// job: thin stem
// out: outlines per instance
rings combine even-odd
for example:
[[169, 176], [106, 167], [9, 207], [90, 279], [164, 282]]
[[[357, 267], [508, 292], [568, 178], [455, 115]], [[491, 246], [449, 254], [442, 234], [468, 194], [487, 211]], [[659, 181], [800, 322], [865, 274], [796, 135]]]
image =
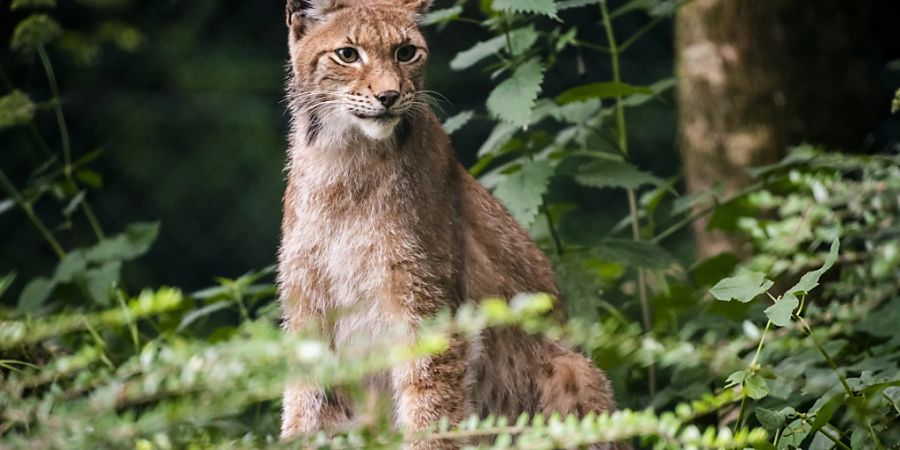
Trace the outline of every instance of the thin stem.
[[[64, 161], [64, 176], [68, 183], [74, 186], [78, 186], [72, 175], [73, 168], [71, 158], [71, 146], [69, 133], [62, 106], [62, 102], [57, 81], [53, 67], [44, 47], [40, 45], [37, 50], [47, 77], [53, 98], [54, 110], [61, 137]], [[93, 211], [86, 198], [81, 201], [80, 206], [98, 240], [105, 240], [105, 235]]]
[[[805, 334], [816, 347], [824, 358], [831, 369], [837, 376], [841, 384], [847, 398], [851, 405], [855, 408], [859, 408], [858, 401], [849, 384], [846, 378], [840, 371], [836, 363], [821, 344], [813, 337], [811, 328], [804, 318], [799, 317]], [[877, 449], [883, 449], [884, 447], [874, 430], [867, 415], [861, 414], [865, 421], [869, 434]]]
[[[752, 374], [755, 374], [758, 369], [758, 361], [765, 343], [766, 338], [772, 326], [772, 321], [768, 321], [762, 334], [755, 353], [750, 365], [750, 370]], [[737, 420], [734, 427], [734, 432], [737, 432], [741, 425], [744, 419], [745, 407], [748, 396], [744, 387], [744, 383], [742, 383], [742, 398]]]
[[547, 220], [548, 226], [549, 231], [554, 242], [555, 248], [558, 256], [563, 256], [565, 252], [563, 244], [557, 231], [553, 219], [551, 215], [547, 209], [545, 204], [542, 203], [541, 209], [543, 213]]
[[576, 39], [574, 42], [577, 46], [586, 48], [608, 54], [610, 53], [610, 49], [606, 47], [599, 45], [586, 41]]
[[37, 51], [40, 58], [47, 77], [53, 99], [55, 114], [60, 131], [61, 136], [64, 160], [67, 177], [71, 168], [71, 148], [70, 139], [65, 118], [62, 109], [58, 85], [52, 65], [44, 47], [41, 45], [37, 47]]
[[[828, 439], [832, 441], [837, 446], [844, 450], [852, 450], [851, 448], [842, 442], [839, 438], [835, 436], [826, 429], [827, 423], [819, 428], [818, 432], [824, 435]], [[809, 425], [813, 425], [813, 421], [809, 419], [809, 415], [805, 414], [798, 414], [798, 417]]]
[[662, 16], [656, 17], [646, 24], [634, 34], [624, 42], [621, 45], [619, 49], [619, 53], [623, 53], [633, 44], [662, 21]]
[[66, 254], [62, 247], [49, 230], [35, 213], [32, 206], [21, 194], [15, 187], [3, 171], [0, 168], [0, 185], [12, 197], [14, 201], [25, 213], [28, 218], [50, 246], [59, 259], [62, 259]]
[[[607, 0], [600, 0], [600, 7], [603, 24], [608, 42], [613, 78], [613, 82], [620, 83], [622, 79], [619, 57], [620, 51], [616, 39], [607, 5]], [[621, 95], [616, 95], [615, 111], [618, 146], [623, 155], [627, 157], [628, 153], [627, 127], [625, 113]], [[638, 268], [638, 288], [644, 328], [646, 332], [652, 332], [652, 312], [647, 298], [646, 275], [644, 269]], [[636, 193], [632, 188], [628, 190], [629, 211], [632, 218], [632, 236], [635, 241], [641, 240], [641, 234]], [[651, 365], [648, 369], [649, 394], [655, 397], [656, 389], [656, 370], [655, 365]]]
[[763, 187], [764, 183], [759, 182], [752, 185], [731, 196], [730, 198], [723, 201], [714, 201], [712, 204], [694, 212], [685, 218], [661, 232], [651, 239], [652, 242], [657, 244], [679, 231], [684, 227], [705, 216], [712, 212], [720, 205], [741, 197], [751, 192], [757, 191]]

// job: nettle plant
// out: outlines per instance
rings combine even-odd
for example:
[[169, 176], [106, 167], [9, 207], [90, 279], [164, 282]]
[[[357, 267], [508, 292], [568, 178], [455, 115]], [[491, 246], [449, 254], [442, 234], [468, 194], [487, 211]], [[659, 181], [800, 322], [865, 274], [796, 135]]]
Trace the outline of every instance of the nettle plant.
[[[619, 59], [640, 37], [674, 13], [678, 1], [640, 0], [624, 2], [612, 10], [605, 0], [554, 1], [550, 0], [511, 1], [497, 0], [480, 2], [481, 19], [464, 17], [464, 2], [430, 13], [426, 21], [440, 27], [452, 20], [480, 26], [495, 36], [458, 53], [449, 64], [453, 70], [480, 70], [498, 82], [485, 101], [486, 114], [466, 110], [446, 120], [445, 127], [451, 134], [474, 119], [492, 121], [496, 125], [478, 151], [479, 160], [471, 170], [503, 202], [517, 220], [530, 231], [554, 260], [572, 315], [597, 319], [600, 290], [622, 280], [623, 270], [631, 269], [645, 329], [652, 329], [650, 279], [673, 267], [675, 260], [656, 243], [652, 217], [664, 198], [673, 193], [672, 183], [637, 168], [629, 160], [627, 110], [643, 106], [675, 85], [670, 77], [647, 86], [635, 86], [623, 80]], [[603, 238], [584, 240], [564, 233], [559, 225], [563, 216], [579, 207], [570, 200], [551, 196], [551, 182], [570, 182], [588, 189], [618, 189], [628, 201], [629, 214]], [[557, 67], [559, 53], [573, 48], [609, 63], [613, 79], [576, 86], [557, 93], [545, 92], [545, 76], [555, 70], [575, 70]], [[582, 36], [597, 33], [565, 24], [558, 15], [582, 10], [599, 16], [606, 41], [598, 43]], [[627, 13], [648, 13], [652, 19], [635, 34], [627, 37], [617, 36], [613, 21]]]

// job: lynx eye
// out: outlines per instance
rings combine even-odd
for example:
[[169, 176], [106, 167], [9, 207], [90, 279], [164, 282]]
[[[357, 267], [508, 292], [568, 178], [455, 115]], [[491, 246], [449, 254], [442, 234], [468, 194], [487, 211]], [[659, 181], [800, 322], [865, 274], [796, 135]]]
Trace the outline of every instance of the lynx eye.
[[359, 60], [359, 54], [357, 50], [351, 47], [345, 47], [339, 49], [335, 51], [336, 55], [340, 58], [340, 60], [346, 63], [353, 63]]
[[398, 61], [403, 62], [408, 62], [412, 60], [416, 56], [417, 52], [417, 48], [413, 45], [408, 44], [399, 47], [396, 52], [396, 57]]

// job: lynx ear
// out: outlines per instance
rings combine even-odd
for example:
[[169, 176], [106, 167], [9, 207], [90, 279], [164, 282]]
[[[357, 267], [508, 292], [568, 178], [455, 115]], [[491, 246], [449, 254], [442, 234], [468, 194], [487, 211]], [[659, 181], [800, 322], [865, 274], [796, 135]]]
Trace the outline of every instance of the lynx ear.
[[294, 38], [299, 38], [311, 24], [321, 19], [321, 17], [330, 12], [345, 6], [341, 0], [287, 0], [286, 7], [286, 23]]
[[433, 0], [398, 0], [401, 5], [409, 8], [413, 10], [419, 14], [426, 14], [431, 8], [433, 4]]

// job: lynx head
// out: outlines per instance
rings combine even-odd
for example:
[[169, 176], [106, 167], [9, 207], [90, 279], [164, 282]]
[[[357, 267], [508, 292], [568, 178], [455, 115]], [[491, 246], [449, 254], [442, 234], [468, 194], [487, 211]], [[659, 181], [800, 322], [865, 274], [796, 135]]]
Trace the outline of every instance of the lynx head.
[[325, 132], [335, 139], [357, 134], [372, 140], [388, 139], [404, 118], [427, 108], [427, 94], [423, 91], [425, 68], [428, 52], [425, 41], [418, 29], [417, 21], [430, 5], [431, 0], [287, 0], [287, 13], [292, 77], [289, 87], [289, 98], [296, 120], [305, 121], [307, 140], [313, 141]]

